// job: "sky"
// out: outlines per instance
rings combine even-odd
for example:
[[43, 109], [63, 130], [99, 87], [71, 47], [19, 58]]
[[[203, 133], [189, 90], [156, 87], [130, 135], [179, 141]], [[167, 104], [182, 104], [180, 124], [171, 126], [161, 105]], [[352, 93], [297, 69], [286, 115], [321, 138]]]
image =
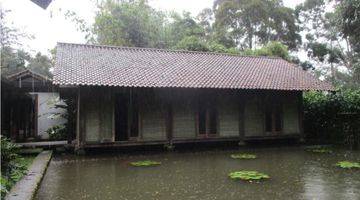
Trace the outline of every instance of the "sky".
[[[29, 0], [0, 0], [0, 6], [6, 10], [11, 10], [6, 17], [6, 21], [13, 26], [28, 34], [32, 35], [34, 39], [25, 39], [22, 41], [24, 49], [33, 54], [39, 51], [44, 54], [49, 54], [49, 50], [55, 47], [57, 42], [85, 43], [84, 34], [76, 29], [76, 25], [68, 19], [65, 19], [64, 14], [67, 10], [70, 10], [76, 12], [78, 16], [85, 20], [88, 24], [92, 23], [96, 11], [95, 0], [53, 0], [53, 1], [46, 10], [41, 8]], [[204, 8], [211, 8], [214, 0], [149, 0], [149, 4], [153, 7], [165, 11], [175, 11], [180, 12], [187, 11], [191, 12], [194, 17]], [[285, 6], [293, 8], [305, 0], [283, 0]]]

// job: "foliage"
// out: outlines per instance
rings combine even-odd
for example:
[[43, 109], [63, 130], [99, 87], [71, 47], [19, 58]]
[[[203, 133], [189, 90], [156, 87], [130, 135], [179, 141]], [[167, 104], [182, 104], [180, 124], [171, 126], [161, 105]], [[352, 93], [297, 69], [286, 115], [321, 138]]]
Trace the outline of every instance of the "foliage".
[[67, 130], [65, 126], [63, 125], [56, 125], [52, 127], [47, 130], [46, 129], [46, 133], [49, 135], [49, 139], [52, 140], [62, 140], [66, 139], [67, 134]]
[[341, 162], [336, 163], [336, 167], [337, 166], [344, 169], [351, 169], [355, 168], [356, 169], [360, 169], [360, 163], [358, 162], [343, 161], [339, 161]]
[[306, 152], [307, 151], [314, 153], [326, 153], [324, 154], [332, 153], [332, 150], [327, 148], [320, 148], [316, 147], [314, 148], [306, 148]]
[[30, 55], [24, 51], [22, 50], [14, 50], [13, 48], [6, 46], [5, 46], [0, 49], [1, 53], [1, 73], [6, 75], [11, 73], [20, 71], [25, 69], [26, 62], [30, 59]]
[[2, 136], [1, 137], [1, 197], [3, 198], [5, 195], [18, 180], [20, 180], [27, 171], [27, 167], [32, 163], [33, 157], [22, 157], [18, 155], [19, 147], [19, 146], [11, 142], [6, 138]]
[[175, 48], [178, 49], [194, 51], [207, 51], [209, 50], [206, 44], [198, 38], [194, 36], [188, 36], [190, 37], [186, 37], [179, 42], [176, 46]]
[[290, 59], [288, 49], [288, 47], [279, 42], [275, 42], [274, 41], [267, 43], [264, 47], [254, 50], [248, 49], [243, 52], [244, 55], [267, 56], [275, 56], [280, 57], [286, 60], [288, 60]]
[[[331, 0], [327, 1], [323, 0], [306, 0], [305, 2], [297, 6], [295, 11], [302, 30], [302, 34], [306, 35], [303, 47], [307, 54], [314, 64], [318, 65], [316, 70], [320, 71], [322, 76], [336, 85], [345, 86], [349, 88], [357, 88], [360, 84], [360, 71], [358, 67], [360, 62], [359, 55], [360, 51], [358, 39], [358, 28], [355, 28], [356, 24], [359, 25], [359, 21], [356, 16], [360, 13], [360, 3], [356, 0], [344, 0], [346, 1]], [[329, 9], [332, 4], [333, 8]]]
[[145, 167], [152, 166], [156, 166], [161, 164], [161, 162], [153, 161], [149, 160], [146, 160], [142, 161], [130, 162], [130, 165], [137, 167]]
[[237, 171], [229, 173], [229, 177], [232, 179], [237, 179], [251, 182], [252, 181], [258, 181], [264, 179], [269, 179], [270, 177], [269, 175], [262, 173], [261, 173], [257, 171]]
[[38, 73], [39, 73], [48, 77], [52, 77], [50, 70], [52, 68], [53, 64], [51, 60], [48, 56], [44, 55], [43, 55], [39, 52], [34, 56], [36, 57], [31, 57], [27, 66], [26, 67], [26, 68]]
[[342, 143], [355, 148], [360, 146], [360, 122], [359, 118], [360, 114], [360, 90], [341, 90], [334, 93], [312, 92], [305, 93], [304, 98], [304, 131], [308, 140], [316, 140], [325, 142]]
[[19, 157], [18, 156], [19, 147], [18, 145], [11, 142], [10, 141], [10, 140], [3, 136], [0, 136], [1, 138], [1, 168], [4, 169], [9, 165], [11, 161], [12, 161]]
[[232, 153], [231, 158], [238, 159], [253, 159], [257, 158], [257, 156], [253, 154], [233, 154]]
[[89, 28], [93, 35], [91, 39], [100, 44], [125, 46], [148, 47], [162, 47], [163, 43], [163, 37], [164, 29], [163, 31], [165, 21], [163, 12], [157, 11], [150, 7], [146, 0], [124, 1], [116, 1], [108, 0], [106, 1], [102, 1], [98, 5], [99, 9], [95, 17], [95, 22], [91, 28]]
[[251, 1], [245, 0], [215, 0], [214, 4], [215, 22], [216, 26], [228, 31], [229, 31], [234, 41], [243, 48], [247, 48], [252, 49], [256, 47], [255, 44], [265, 45], [270, 41], [281, 41], [292, 49], [295, 49], [300, 42], [301, 44], [301, 38], [298, 32], [298, 28], [295, 22], [294, 10], [290, 8], [284, 7], [281, 0], [267, 1], [269, 0], [255, 0]]

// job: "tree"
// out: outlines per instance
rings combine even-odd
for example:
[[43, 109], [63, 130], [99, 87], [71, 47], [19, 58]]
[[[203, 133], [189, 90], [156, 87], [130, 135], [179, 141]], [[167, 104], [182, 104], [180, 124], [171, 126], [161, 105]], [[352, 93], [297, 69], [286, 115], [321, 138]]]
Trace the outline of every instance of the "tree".
[[209, 51], [209, 48], [208, 48], [206, 43], [200, 40], [198, 37], [194, 36], [190, 36], [183, 38], [175, 47], [175, 49], [189, 50], [192, 51]]
[[94, 37], [93, 38], [98, 44], [126, 46], [147, 47], [163, 47], [163, 30], [165, 21], [164, 17], [165, 17], [164, 13], [155, 10], [149, 6], [145, 0], [123, 1], [117, 1], [108, 0], [98, 5], [99, 10], [96, 14], [94, 23], [91, 29]]
[[[329, 9], [329, 7], [324, 0], [306, 0], [305, 2], [296, 7], [296, 13], [303, 32], [306, 35], [304, 45], [303, 47], [307, 53], [308, 57], [313, 60], [324, 77], [336, 85], [347, 85], [352, 87], [356, 85], [360, 84], [359, 78], [359, 71], [356, 66], [357, 60], [358, 60], [354, 41], [359, 41], [353, 38], [359, 35], [351, 31], [347, 32], [348, 25], [344, 25], [344, 23], [350, 23], [352, 28], [354, 22], [350, 19], [347, 20], [346, 17], [352, 18], [353, 15], [355, 20], [356, 12], [359, 12], [353, 6], [360, 5], [354, 2], [351, 4], [352, 0], [338, 1], [333, 1], [334, 5], [334, 9]], [[353, 77], [352, 81], [348, 82], [351, 78], [348, 77]], [[345, 67], [346, 71], [340, 69]], [[353, 37], [347, 34], [352, 33]]]
[[8, 46], [6, 46], [1, 48], [1, 74], [7, 75], [16, 72], [20, 71], [25, 69], [26, 62], [30, 59], [30, 55], [24, 51], [22, 50], [15, 50]]
[[353, 79], [359, 86], [360, 84], [360, 27], [360, 1], [356, 0], [346, 0], [340, 1], [338, 0], [338, 6], [336, 10], [337, 15], [340, 20], [339, 25], [344, 37], [348, 43], [348, 49], [350, 60], [350, 64], [352, 67], [352, 71]]
[[280, 57], [286, 60], [290, 60], [289, 51], [288, 52], [288, 47], [279, 42], [275, 42], [273, 41], [266, 44], [266, 45], [261, 48], [253, 50], [252, 49], [248, 49], [243, 52], [244, 55], [248, 55], [265, 56], [271, 56]]
[[44, 55], [43, 55], [39, 52], [35, 55], [36, 56], [29, 59], [29, 64], [27, 65], [27, 69], [29, 69], [35, 72], [39, 73], [48, 77], [52, 77], [50, 70], [52, 68], [53, 64], [51, 60], [48, 56]]
[[301, 41], [301, 37], [298, 33], [298, 28], [295, 23], [295, 17], [294, 12], [291, 8], [284, 7], [281, 0], [255, 0], [251, 1], [245, 0], [215, 0], [214, 4], [215, 22], [216, 27], [230, 33], [231, 37], [240, 48], [245, 49], [249, 48], [250, 49], [267, 44], [270, 41], [279, 41], [285, 44], [291, 49], [295, 49]]
[[[181, 45], [182, 47], [185, 42], [189, 44], [191, 41], [199, 44], [201, 43], [205, 43], [206, 38], [205, 37], [205, 31], [203, 27], [191, 16], [189, 12], [184, 12], [181, 16], [177, 13], [172, 13], [170, 17], [169, 21], [173, 21], [172, 22], [166, 25], [167, 34], [169, 35], [168, 40], [169, 38], [168, 47], [172, 48], [173, 47], [177, 48]], [[198, 48], [201, 49], [203, 48]]]

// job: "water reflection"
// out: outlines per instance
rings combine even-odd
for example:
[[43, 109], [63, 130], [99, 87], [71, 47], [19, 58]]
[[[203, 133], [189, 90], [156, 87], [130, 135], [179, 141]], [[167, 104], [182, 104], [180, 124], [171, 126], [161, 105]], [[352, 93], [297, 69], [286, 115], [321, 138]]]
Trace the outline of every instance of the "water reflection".
[[[278, 149], [259, 149], [250, 151], [259, 157], [253, 160], [234, 160], [229, 157], [234, 151], [215, 151], [188, 153], [165, 153], [153, 155], [123, 156], [95, 156], [77, 157], [59, 156], [52, 160], [35, 199], [164, 199], [168, 200], [177, 199], [222, 199], [226, 200], [239, 199], [360, 199], [360, 171], [338, 169], [333, 164], [340, 160], [344, 160], [345, 154], [347, 159], [360, 160], [360, 152], [344, 152], [338, 151], [332, 155], [313, 154], [298, 148], [282, 148]], [[235, 170], [257, 170], [269, 174], [272, 178], [266, 182], [256, 183], [247, 183], [231, 180], [227, 177], [228, 173]], [[128, 165], [130, 161], [149, 159], [163, 162], [161, 166], [148, 168], [135, 168]]]

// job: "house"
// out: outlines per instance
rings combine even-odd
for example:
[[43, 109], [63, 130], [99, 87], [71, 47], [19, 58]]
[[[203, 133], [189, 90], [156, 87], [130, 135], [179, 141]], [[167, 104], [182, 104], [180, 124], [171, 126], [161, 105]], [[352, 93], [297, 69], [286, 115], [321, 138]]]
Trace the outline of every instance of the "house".
[[[49, 139], [49, 136], [46, 131], [50, 128], [56, 125], [60, 125], [65, 123], [67, 120], [59, 116], [66, 113], [65, 109], [55, 107], [56, 104], [65, 104], [59, 99], [59, 95], [56, 91], [56, 88], [53, 87], [51, 78], [48, 77], [29, 69], [25, 69], [10, 74], [5, 77], [9, 85], [16, 90], [20, 91], [28, 97], [27, 103], [19, 103], [19, 106], [14, 106], [14, 111], [10, 111], [11, 106], [5, 106], [5, 108], [9, 108], [9, 114], [21, 108], [18, 107], [28, 106], [28, 109], [19, 111], [19, 115], [30, 115], [30, 119], [25, 121], [32, 128], [20, 129], [17, 131], [12, 131], [12, 135], [11, 138], [16, 141], [21, 141], [30, 138], [45, 140]], [[8, 96], [3, 96], [2, 101], [10, 103], [16, 101]]]
[[309, 90], [322, 90], [329, 91], [334, 89], [330, 84], [317, 79], [297, 66], [280, 58], [243, 56], [215, 53], [107, 46], [62, 43], [58, 43], [53, 83], [59, 87], [61, 95], [72, 94], [77, 98], [76, 148], [149, 144], [168, 144], [190, 142], [235, 140], [240, 141], [252, 139], [281, 138], [301, 138], [303, 133], [302, 114], [302, 92]]

